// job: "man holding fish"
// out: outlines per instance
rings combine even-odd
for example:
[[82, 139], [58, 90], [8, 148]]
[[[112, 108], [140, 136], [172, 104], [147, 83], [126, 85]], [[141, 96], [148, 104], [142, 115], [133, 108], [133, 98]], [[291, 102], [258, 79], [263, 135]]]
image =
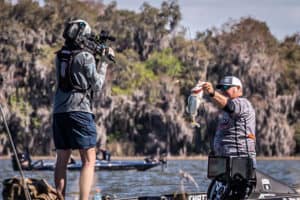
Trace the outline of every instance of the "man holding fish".
[[[252, 164], [248, 165], [248, 163], [246, 168], [253, 171], [256, 167], [256, 155], [255, 144], [256, 140], [255, 133], [255, 112], [251, 104], [247, 99], [243, 97], [243, 87], [240, 79], [234, 76], [226, 76], [216, 85], [217, 92], [211, 82], [205, 82], [199, 81], [196, 86], [191, 90], [191, 94], [188, 100], [187, 112], [191, 115], [192, 121], [192, 125], [199, 125], [195, 122], [195, 118], [203, 93], [209, 96], [218, 107], [220, 108], [221, 112], [219, 116], [216, 132], [213, 143], [212, 155], [226, 157], [242, 157], [252, 159]], [[208, 199], [217, 199], [223, 195], [230, 194], [224, 191], [231, 191], [230, 185], [225, 182], [220, 182], [213, 179], [208, 195]], [[251, 191], [252, 185], [247, 181], [245, 186], [241, 186], [242, 189], [239, 189], [241, 196], [247, 197]], [[252, 174], [250, 179], [253, 179]]]
[[217, 92], [211, 82], [205, 82], [199, 81], [195, 87], [191, 90], [191, 94], [188, 99], [187, 112], [191, 115], [192, 121], [192, 125], [196, 126], [200, 126], [195, 120], [198, 108], [202, 99], [203, 93], [209, 96], [213, 101], [221, 110], [221, 114], [219, 118], [213, 145], [213, 153], [218, 156], [222, 156], [237, 155], [237, 156], [250, 155], [253, 159], [255, 164], [255, 158], [256, 154], [255, 147], [255, 112], [251, 104], [247, 99], [243, 97], [243, 87], [240, 79], [234, 76], [226, 76], [216, 85]]
[[218, 123], [213, 145], [213, 149], [215, 154], [220, 156], [237, 155], [237, 156], [250, 155], [255, 163], [255, 158], [256, 154], [255, 147], [255, 112], [251, 103], [247, 99], [243, 97], [243, 87], [241, 81], [237, 77], [233, 76], [226, 76], [217, 84], [216, 88], [220, 90], [220, 92], [215, 90], [213, 86], [210, 82], [205, 82], [202, 86], [205, 94], [208, 94], [216, 105], [222, 110]]

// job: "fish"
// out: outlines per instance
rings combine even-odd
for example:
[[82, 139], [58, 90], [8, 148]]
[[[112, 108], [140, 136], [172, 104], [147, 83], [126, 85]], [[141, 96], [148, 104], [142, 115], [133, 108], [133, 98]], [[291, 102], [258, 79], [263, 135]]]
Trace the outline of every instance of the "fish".
[[196, 86], [191, 89], [191, 93], [188, 98], [187, 103], [186, 110], [188, 114], [189, 114], [191, 119], [191, 123], [192, 127], [200, 127], [200, 124], [196, 122], [196, 117], [198, 113], [198, 109], [202, 101], [203, 93], [203, 87], [202, 87], [205, 82], [198, 82]]

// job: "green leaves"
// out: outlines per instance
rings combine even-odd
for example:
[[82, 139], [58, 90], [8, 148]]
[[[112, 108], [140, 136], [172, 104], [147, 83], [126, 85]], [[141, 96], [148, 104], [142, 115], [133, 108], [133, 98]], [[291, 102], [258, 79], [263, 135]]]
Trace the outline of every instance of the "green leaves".
[[128, 95], [133, 94], [134, 90], [141, 89], [145, 86], [151, 84], [151, 82], [157, 78], [154, 74], [152, 70], [146, 68], [146, 67], [145, 63], [139, 62], [135, 62], [131, 64], [130, 64], [127, 69], [119, 74], [118, 79], [118, 80], [114, 82], [118, 83], [112, 87], [112, 91], [114, 95], [122, 94], [123, 95]]
[[160, 52], [157, 51], [151, 54], [148, 59], [144, 62], [137, 61], [133, 62], [125, 62], [126, 58], [124, 56], [120, 56], [121, 63], [124, 65], [127, 65], [120, 73], [117, 78], [113, 87], [112, 88], [113, 94], [117, 95], [118, 94], [123, 94], [127, 95], [132, 94], [133, 91], [137, 89], [146, 89], [144, 88], [151, 85], [155, 85], [155, 82], [160, 79], [160, 77], [165, 75], [174, 78], [178, 77], [181, 74], [183, 66], [177, 57], [173, 54], [171, 49], [167, 48]]
[[182, 71], [183, 66], [182, 65], [178, 58], [173, 54], [171, 49], [169, 48], [167, 48], [160, 52], [155, 52], [151, 54], [146, 62], [146, 68], [151, 70], [157, 75], [165, 74], [172, 77], [173, 78], [177, 76], [179, 76]]

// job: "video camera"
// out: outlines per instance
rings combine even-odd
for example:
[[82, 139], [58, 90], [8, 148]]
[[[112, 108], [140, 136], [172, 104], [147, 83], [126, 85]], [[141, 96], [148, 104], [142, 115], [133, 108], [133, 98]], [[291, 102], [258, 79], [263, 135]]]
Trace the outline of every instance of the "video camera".
[[[106, 54], [107, 49], [108, 51], [108, 46], [106, 45], [107, 41], [111, 41], [113, 42], [117, 39], [113, 36], [109, 35], [109, 32], [107, 31], [102, 30], [98, 35], [94, 33], [90, 34], [89, 36], [85, 36], [77, 37], [75, 41], [78, 44], [83, 48], [91, 52], [95, 55], [96, 59]], [[109, 60], [115, 63], [115, 58], [110, 54], [106, 56]]]

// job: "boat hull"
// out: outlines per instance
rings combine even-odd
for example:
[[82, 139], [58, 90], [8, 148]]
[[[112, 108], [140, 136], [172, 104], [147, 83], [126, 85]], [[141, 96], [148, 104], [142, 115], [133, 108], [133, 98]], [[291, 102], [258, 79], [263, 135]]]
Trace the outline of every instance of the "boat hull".
[[[269, 199], [276, 200], [300, 200], [300, 195], [295, 189], [280, 181], [256, 169], [256, 175], [257, 183], [255, 188], [248, 198], [249, 200], [266, 199], [271, 200]], [[178, 193], [154, 196], [145, 196], [129, 198], [123, 198], [130, 200], [163, 200], [161, 199], [168, 200], [206, 200], [208, 199], [206, 191], [202, 191], [204, 192], [196, 193], [182, 194]]]
[[[112, 161], [96, 160], [95, 167], [96, 171], [100, 170], [107, 171], [134, 170], [141, 171], [145, 171], [163, 164], [162, 162], [158, 161]], [[39, 161], [35, 164], [34, 162], [30, 167], [26, 167], [22, 168], [23, 170], [38, 171], [53, 171], [55, 168], [55, 162], [53, 161]], [[83, 164], [79, 161], [75, 161], [77, 162], [70, 163], [68, 164], [67, 169], [71, 171], [77, 171], [81, 170]], [[14, 168], [14, 170], [19, 170], [16, 168]]]

